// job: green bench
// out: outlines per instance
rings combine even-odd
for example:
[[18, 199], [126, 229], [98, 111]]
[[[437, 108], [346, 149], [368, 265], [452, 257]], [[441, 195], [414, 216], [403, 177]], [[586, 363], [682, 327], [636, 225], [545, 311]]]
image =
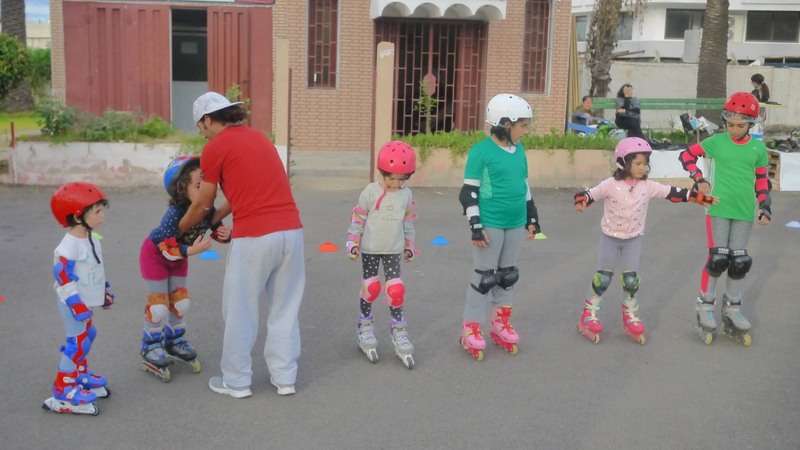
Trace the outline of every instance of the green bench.
[[[639, 98], [641, 110], [721, 110], [726, 100], [725, 98]], [[602, 110], [616, 109], [616, 98], [596, 97], [592, 98], [593, 104], [592, 109]]]
[[[668, 110], [681, 111], [714, 110], [722, 110], [727, 98], [639, 98], [640, 106], [640, 110], [660, 110], [664, 111]], [[614, 110], [617, 108], [616, 103], [616, 98], [598, 97], [592, 97], [593, 110]], [[694, 133], [697, 140], [699, 143], [699, 134]]]

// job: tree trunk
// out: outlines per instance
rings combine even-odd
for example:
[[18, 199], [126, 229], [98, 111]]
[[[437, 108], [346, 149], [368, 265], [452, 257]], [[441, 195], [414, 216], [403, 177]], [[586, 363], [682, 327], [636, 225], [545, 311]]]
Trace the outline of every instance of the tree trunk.
[[598, 0], [592, 15], [589, 32], [587, 39], [587, 51], [586, 62], [591, 74], [591, 85], [589, 95], [596, 97], [605, 97], [608, 93], [611, 80], [610, 72], [612, 61], [612, 53], [617, 44], [616, 33], [619, 24], [622, 5], [622, 0]]
[[[3, 33], [16, 37], [26, 46], [25, 0], [2, 0], [0, 3], [0, 21]], [[12, 90], [0, 106], [4, 110], [13, 112], [20, 111], [28, 111], [32, 109], [34, 104], [28, 80], [26, 79], [16, 88]]]
[[[729, 4], [729, 0], [708, 0], [703, 21], [703, 28], [697, 80], [697, 98], [715, 98], [726, 97], [727, 91], [726, 87], [727, 75], [727, 57]], [[719, 111], [699, 111], [697, 113], [718, 124], [720, 120]]]

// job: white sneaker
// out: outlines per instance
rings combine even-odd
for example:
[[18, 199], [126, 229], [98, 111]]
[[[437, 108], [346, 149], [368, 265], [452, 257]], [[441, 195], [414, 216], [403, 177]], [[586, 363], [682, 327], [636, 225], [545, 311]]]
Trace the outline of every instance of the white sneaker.
[[270, 378], [270, 383], [276, 388], [277, 394], [283, 396], [293, 395], [297, 392], [294, 385], [282, 385], [278, 384], [271, 379]]
[[248, 387], [237, 388], [231, 387], [224, 383], [221, 376], [214, 376], [209, 379], [209, 388], [213, 391], [220, 394], [228, 395], [234, 398], [240, 399], [252, 396], [252, 390]]

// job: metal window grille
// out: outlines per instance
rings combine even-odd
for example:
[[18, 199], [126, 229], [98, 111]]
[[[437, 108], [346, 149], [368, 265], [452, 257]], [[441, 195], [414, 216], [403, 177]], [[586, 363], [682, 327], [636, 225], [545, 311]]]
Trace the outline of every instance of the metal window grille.
[[338, 0], [309, 0], [308, 23], [308, 87], [315, 87], [336, 88], [338, 21]]
[[550, 0], [526, 0], [522, 84], [522, 90], [526, 92], [544, 93], [546, 87], [549, 37], [550, 13]]
[[383, 41], [394, 42], [396, 50], [393, 133], [406, 135], [425, 132], [427, 119], [420, 111], [419, 106], [422, 95], [421, 85], [426, 75], [431, 74], [435, 79], [435, 91], [429, 94], [434, 98], [435, 104], [430, 120], [431, 131], [471, 130], [482, 129], [482, 94], [484, 89], [487, 24], [480, 22], [438, 21], [432, 20], [382, 19], [376, 22], [376, 43]]

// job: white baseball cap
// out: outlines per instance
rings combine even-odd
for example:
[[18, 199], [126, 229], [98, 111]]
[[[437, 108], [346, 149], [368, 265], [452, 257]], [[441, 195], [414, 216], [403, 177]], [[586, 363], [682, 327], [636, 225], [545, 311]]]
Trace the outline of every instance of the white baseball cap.
[[193, 118], [195, 123], [199, 122], [205, 115], [236, 105], [242, 104], [244, 102], [231, 102], [224, 96], [216, 92], [207, 92], [196, 99], [193, 104]]

